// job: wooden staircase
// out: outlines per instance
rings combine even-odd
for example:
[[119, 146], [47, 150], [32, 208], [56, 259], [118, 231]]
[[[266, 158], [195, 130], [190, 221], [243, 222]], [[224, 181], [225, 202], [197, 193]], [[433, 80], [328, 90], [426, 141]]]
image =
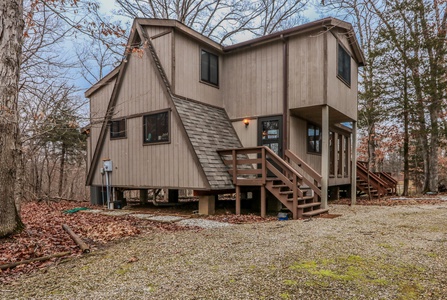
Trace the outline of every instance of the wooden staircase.
[[[305, 217], [311, 217], [328, 212], [328, 208], [322, 208], [320, 199], [321, 195], [321, 191], [319, 187], [321, 183], [321, 176], [303, 161], [290, 151], [286, 151], [286, 160], [284, 160], [267, 147], [263, 146], [261, 147], [243, 148], [219, 150], [218, 151], [231, 176], [236, 189], [236, 205], [238, 208], [238, 199], [241, 186], [257, 186], [261, 187], [261, 207], [261, 215], [265, 215], [265, 195], [264, 189], [268, 190], [275, 197], [288, 209], [292, 212], [294, 219]], [[304, 176], [297, 171], [299, 167], [308, 176]]]
[[397, 181], [393, 178], [387, 173], [383, 172], [375, 173], [368, 170], [365, 162], [359, 161], [357, 163], [357, 189], [359, 194], [365, 194], [370, 195], [374, 198], [379, 198], [388, 195], [392, 195], [396, 194]]

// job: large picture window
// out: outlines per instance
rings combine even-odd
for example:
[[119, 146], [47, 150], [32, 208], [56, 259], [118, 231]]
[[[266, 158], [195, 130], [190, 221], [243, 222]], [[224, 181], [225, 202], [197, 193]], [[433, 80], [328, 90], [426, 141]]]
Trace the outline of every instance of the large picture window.
[[338, 44], [338, 70], [337, 74], [338, 78], [339, 78], [348, 85], [350, 86], [351, 82], [351, 58], [349, 54], [344, 48], [342, 45]]
[[145, 144], [160, 143], [165, 143], [170, 141], [169, 132], [169, 111], [164, 112], [147, 115], [143, 117], [143, 128], [144, 138], [143, 140]]
[[218, 56], [215, 55], [204, 50], [201, 50], [201, 81], [202, 81], [218, 86]]
[[308, 124], [307, 127], [307, 148], [308, 152], [313, 153], [321, 153], [321, 129], [317, 126], [312, 124]]
[[124, 119], [122, 119], [120, 120], [111, 121], [110, 124], [110, 138], [112, 139], [125, 138], [126, 136], [126, 120]]

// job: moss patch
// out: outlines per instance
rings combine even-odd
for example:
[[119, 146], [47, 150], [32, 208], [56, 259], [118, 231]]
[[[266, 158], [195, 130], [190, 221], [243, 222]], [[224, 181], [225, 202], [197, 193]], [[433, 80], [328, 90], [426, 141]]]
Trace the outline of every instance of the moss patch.
[[324, 259], [316, 261], [315, 260], [296, 262], [289, 266], [289, 270], [297, 273], [299, 279], [301, 273], [307, 280], [302, 283], [294, 278], [283, 281], [283, 284], [288, 287], [299, 285], [311, 288], [315, 288], [327, 286], [349, 286], [360, 293], [372, 297], [378, 297], [383, 286], [396, 291], [395, 297], [399, 299], [419, 299], [424, 292], [424, 288], [419, 284], [414, 283], [423, 280], [426, 272], [424, 268], [415, 265], [407, 264], [392, 264], [378, 257], [372, 258], [365, 258], [358, 255], [350, 255], [336, 258], [332, 260]]

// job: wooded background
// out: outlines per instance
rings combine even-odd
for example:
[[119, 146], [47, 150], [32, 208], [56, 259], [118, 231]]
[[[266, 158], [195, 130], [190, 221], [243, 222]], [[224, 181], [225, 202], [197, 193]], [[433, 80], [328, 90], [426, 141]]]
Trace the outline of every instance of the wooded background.
[[[322, 17], [333, 16], [352, 23], [366, 58], [366, 65], [360, 70], [359, 117], [359, 159], [367, 161], [371, 170], [388, 171], [403, 181], [403, 194], [407, 196], [411, 182], [418, 192], [436, 192], [439, 185], [447, 185], [447, 161], [445, 148], [446, 122], [446, 39], [447, 5], [445, 0], [337, 0], [333, 1], [245, 0], [116, 0], [115, 9], [106, 13], [100, 11], [99, 3], [94, 0], [2, 0], [0, 6], [2, 24], [13, 24], [0, 28], [3, 43], [8, 35], [3, 33], [15, 31], [23, 34], [17, 41], [22, 48], [13, 50], [13, 56], [2, 50], [0, 65], [1, 74], [7, 74], [9, 62], [17, 67], [20, 73], [17, 82], [2, 82], [17, 96], [13, 102], [2, 90], [0, 125], [17, 124], [17, 129], [0, 139], [2, 146], [10, 137], [17, 142], [12, 152], [1, 157], [0, 166], [6, 161], [14, 162], [16, 170], [5, 170], [12, 175], [2, 180], [1, 185], [16, 187], [13, 199], [9, 190], [2, 190], [5, 200], [0, 201], [0, 208], [10, 207], [11, 200], [38, 200], [55, 198], [88, 200], [88, 193], [85, 187], [85, 138], [80, 129], [89, 123], [87, 102], [83, 95], [85, 88], [99, 80], [123, 59], [126, 41], [133, 18], [140, 17], [176, 19], [220, 43], [228, 44], [285, 29], [313, 20], [308, 17], [310, 7]], [[24, 20], [17, 20], [17, 15], [22, 15]], [[21, 59], [10, 59], [15, 55]], [[9, 109], [13, 113], [7, 117]]]

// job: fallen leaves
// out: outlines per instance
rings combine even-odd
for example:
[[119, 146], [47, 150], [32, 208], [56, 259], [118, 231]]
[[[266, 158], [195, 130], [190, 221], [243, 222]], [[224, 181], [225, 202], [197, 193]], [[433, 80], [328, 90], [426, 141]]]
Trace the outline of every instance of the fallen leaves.
[[[87, 203], [55, 202], [30, 202], [22, 206], [21, 216], [26, 228], [20, 233], [0, 240], [0, 265], [51, 255], [55, 253], [70, 251], [72, 257], [81, 255], [81, 250], [62, 228], [62, 224], [66, 224], [90, 246], [92, 250], [103, 246], [107, 243], [122, 238], [134, 236], [143, 233], [149, 233], [155, 231], [169, 231], [188, 230], [189, 228], [178, 226], [174, 224], [164, 224], [127, 216], [111, 216], [81, 212], [70, 214], [64, 214], [63, 211], [80, 206], [92, 207]], [[0, 274], [0, 283], [12, 282], [18, 275], [26, 274], [60, 260], [58, 257], [45, 262], [35, 262], [10, 269], [3, 270]]]

